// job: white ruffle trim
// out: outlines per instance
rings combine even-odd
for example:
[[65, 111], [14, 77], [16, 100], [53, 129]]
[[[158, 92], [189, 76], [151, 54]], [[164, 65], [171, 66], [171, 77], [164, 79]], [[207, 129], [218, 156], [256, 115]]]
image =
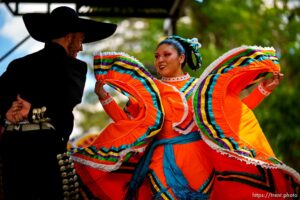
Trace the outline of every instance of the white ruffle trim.
[[142, 148], [133, 149], [131, 148], [123, 150], [120, 154], [120, 157], [116, 163], [112, 165], [102, 164], [98, 163], [88, 160], [78, 157], [74, 155], [71, 156], [73, 160], [74, 161], [81, 164], [89, 166], [93, 168], [107, 172], [115, 171], [115, 170], [119, 169], [123, 162], [124, 157], [130, 152], [137, 152], [139, 153], [144, 152], [146, 147], [142, 147]]
[[185, 75], [177, 77], [163, 77], [162, 76], [161, 81], [166, 82], [176, 82], [180, 81], [187, 80], [191, 77], [190, 76], [187, 72]]
[[112, 52], [108, 51], [106, 52], [96, 51], [95, 53], [94, 51], [94, 56], [108, 56], [106, 55], [112, 56], [116, 56], [116, 58], [121, 56], [126, 57], [130, 59], [134, 62], [135, 62], [140, 66], [146, 69], [142, 63], [136, 58], [135, 57], [128, 54], [124, 52]]
[[198, 82], [201, 83], [205, 77], [206, 78], [209, 75], [214, 68], [220, 64], [223, 60], [231, 55], [232, 55], [240, 51], [248, 49], [266, 50], [271, 50], [275, 51], [276, 50], [272, 47], [253, 46], [248, 46], [244, 45], [243, 46], [232, 49], [225, 53], [210, 64], [203, 72], [200, 77]]
[[251, 164], [256, 166], [258, 165], [266, 169], [280, 169], [286, 172], [295, 178], [295, 181], [297, 181], [299, 185], [300, 183], [300, 174], [294, 169], [284, 164], [275, 164], [267, 163], [263, 161], [253, 158], [246, 157], [238, 154], [238, 153], [225, 149], [217, 145], [210, 140], [204, 135], [202, 131], [200, 131], [202, 138], [210, 147], [223, 155], [233, 158], [246, 163], [247, 164]]

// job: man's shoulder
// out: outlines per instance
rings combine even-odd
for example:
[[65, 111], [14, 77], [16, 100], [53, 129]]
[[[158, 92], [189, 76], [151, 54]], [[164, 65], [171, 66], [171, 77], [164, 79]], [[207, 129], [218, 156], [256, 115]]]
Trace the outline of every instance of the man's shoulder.
[[79, 65], [86, 66], [87, 65], [86, 62], [83, 61], [76, 58], [70, 57], [68, 57], [70, 61], [71, 62]]
[[87, 63], [81, 60], [67, 56], [58, 55], [52, 54], [45, 50], [46, 49], [42, 49], [38, 51], [13, 60], [10, 64], [12, 68], [20, 66], [27, 66], [23, 68], [25, 68], [29, 71], [29, 68], [36, 69], [36, 67], [41, 68], [41, 66], [51, 66], [52, 70], [58, 69], [62, 69], [61, 67], [65, 66], [65, 67], [69, 66], [70, 68], [74, 68], [74, 67], [83, 72], [87, 71]]
[[28, 54], [22, 57], [17, 58], [12, 61], [10, 62], [14, 64], [17, 63], [25, 63], [36, 58], [39, 58], [41, 54], [42, 50], [39, 50], [39, 51]]
[[67, 66], [69, 66], [68, 68], [69, 72], [70, 70], [74, 72], [77, 72], [82, 74], [86, 74], [87, 72], [87, 63], [78, 59], [69, 57], [70, 61], [70, 65]]
[[86, 62], [83, 61], [75, 58], [70, 57], [66, 55], [58, 55], [53, 52], [46, 51], [45, 49], [42, 49], [38, 51], [24, 56], [16, 59], [11, 62], [26, 62], [36, 60], [43, 60], [43, 61], [52, 63], [53, 62], [68, 62], [81, 65], [86, 65]]

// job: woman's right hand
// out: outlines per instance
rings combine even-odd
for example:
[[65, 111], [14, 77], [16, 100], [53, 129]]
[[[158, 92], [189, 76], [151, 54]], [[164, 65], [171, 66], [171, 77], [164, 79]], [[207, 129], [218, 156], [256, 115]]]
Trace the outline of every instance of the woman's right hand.
[[108, 94], [104, 89], [103, 86], [104, 85], [102, 80], [100, 80], [96, 82], [94, 91], [97, 95], [100, 100], [102, 100], [106, 98]]

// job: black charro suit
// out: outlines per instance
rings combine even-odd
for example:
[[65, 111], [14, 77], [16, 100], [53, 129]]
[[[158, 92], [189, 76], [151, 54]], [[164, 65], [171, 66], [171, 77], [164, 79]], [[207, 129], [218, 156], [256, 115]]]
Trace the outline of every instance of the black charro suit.
[[32, 104], [32, 108], [39, 108], [44, 106], [48, 109], [45, 113], [46, 117], [51, 118], [51, 122], [59, 133], [67, 139], [73, 128], [73, 116], [72, 111], [74, 107], [81, 102], [86, 76], [87, 68], [85, 63], [77, 59], [68, 56], [64, 48], [57, 44], [52, 43], [46, 45], [42, 50], [11, 62], [6, 71], [1, 77], [1, 89], [0, 98], [1, 116], [5, 116], [6, 112], [16, 98], [17, 94]]
[[[1, 152], [3, 159], [3, 172], [4, 180], [6, 175], [10, 177], [10, 181], [4, 181], [4, 194], [6, 194], [12, 199], [62, 199], [62, 185], [60, 175], [59, 166], [57, 162], [57, 154], [64, 152], [69, 137], [73, 129], [73, 123], [74, 117], [72, 112], [75, 106], [81, 102], [86, 78], [87, 67], [85, 63], [77, 59], [68, 56], [64, 48], [58, 44], [52, 43], [45, 45], [45, 48], [37, 52], [15, 60], [10, 63], [7, 69], [0, 78], [0, 113], [3, 119], [5, 114], [15, 100], [18, 94], [22, 98], [31, 103], [31, 111], [29, 115], [29, 121], [33, 124], [32, 115], [33, 108], [47, 107], [43, 117], [51, 119], [49, 121], [55, 128], [55, 130], [36, 130], [23, 132], [22, 130], [4, 131], [1, 141]], [[39, 194], [32, 192], [33, 190], [38, 191]], [[17, 181], [13, 182], [12, 175]]]

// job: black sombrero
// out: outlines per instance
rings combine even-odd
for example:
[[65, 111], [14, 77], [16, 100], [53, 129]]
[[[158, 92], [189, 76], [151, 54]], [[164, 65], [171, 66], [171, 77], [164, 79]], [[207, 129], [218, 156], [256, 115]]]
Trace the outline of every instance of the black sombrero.
[[23, 19], [26, 27], [31, 36], [35, 39], [41, 42], [48, 42], [52, 39], [62, 37], [68, 33], [79, 32], [85, 32], [85, 38], [83, 43], [87, 43], [92, 42], [106, 38], [110, 36], [116, 31], [117, 25], [110, 23], [106, 23], [78, 17], [76, 11], [71, 8], [64, 6], [54, 9], [50, 14], [40, 13], [29, 13], [23, 15]]

